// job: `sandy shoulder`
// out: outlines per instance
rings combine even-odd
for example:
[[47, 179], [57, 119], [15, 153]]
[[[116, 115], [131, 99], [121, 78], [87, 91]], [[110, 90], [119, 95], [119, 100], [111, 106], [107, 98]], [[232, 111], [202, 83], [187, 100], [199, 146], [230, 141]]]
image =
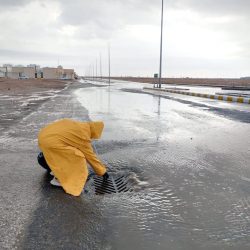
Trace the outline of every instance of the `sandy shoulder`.
[[38, 91], [49, 90], [59, 90], [64, 88], [69, 82], [69, 81], [52, 80], [38, 79], [19, 80], [11, 79], [0, 79], [0, 93], [3, 94], [11, 95], [22, 94], [31, 94]]

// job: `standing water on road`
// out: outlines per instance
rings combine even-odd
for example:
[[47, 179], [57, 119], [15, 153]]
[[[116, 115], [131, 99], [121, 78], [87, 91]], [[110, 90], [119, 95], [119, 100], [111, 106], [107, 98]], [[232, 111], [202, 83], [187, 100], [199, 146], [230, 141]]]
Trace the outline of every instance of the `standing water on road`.
[[102, 160], [107, 163], [111, 173], [123, 173], [129, 175], [129, 180], [133, 185], [133, 192], [111, 195], [105, 195], [99, 200], [105, 222], [105, 249], [250, 249], [250, 171], [249, 167], [250, 155], [249, 135], [250, 131], [249, 123], [227, 117], [228, 111], [223, 115], [219, 115], [208, 108], [184, 103], [168, 98], [160, 97], [141, 93], [137, 89], [142, 88], [142, 84], [136, 84], [117, 82], [110, 86], [94, 87], [75, 90], [78, 101], [88, 110], [90, 119], [95, 120], [104, 120], [105, 128], [102, 140], [95, 143], [98, 152]]

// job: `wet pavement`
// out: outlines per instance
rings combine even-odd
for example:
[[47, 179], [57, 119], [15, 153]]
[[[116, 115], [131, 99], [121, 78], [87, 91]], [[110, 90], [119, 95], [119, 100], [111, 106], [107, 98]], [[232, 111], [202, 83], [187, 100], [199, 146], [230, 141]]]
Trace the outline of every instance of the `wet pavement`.
[[[250, 108], [247, 106], [172, 94], [161, 96], [143, 93], [141, 90], [144, 85], [117, 81], [110, 86], [101, 83], [97, 86], [81, 83], [72, 85], [43, 103], [32, 113], [3, 129], [0, 136], [1, 196], [0, 243], [1, 249], [182, 249], [250, 249], [250, 243], [250, 129]], [[111, 175], [123, 174], [132, 188], [132, 192], [99, 195], [89, 192], [77, 197], [68, 196], [59, 188], [52, 188], [48, 182], [50, 178], [36, 163], [37, 147], [37, 134], [40, 128], [52, 121], [65, 117], [80, 120], [102, 120], [106, 123], [102, 140], [93, 143], [100, 157], [107, 165]]]
[[248, 90], [226, 90], [221, 88], [223, 87], [218, 87], [200, 86], [187, 85], [183, 85], [167, 84], [169, 85], [164, 85], [161, 87], [166, 88], [175, 88], [184, 89], [187, 91], [197, 93], [207, 94], [211, 94], [215, 95], [216, 94], [229, 95], [233, 95], [249, 97], [250, 95], [250, 91]]
[[31, 94], [31, 93], [24, 94], [24, 93], [9, 94], [3, 93], [5, 94], [0, 94], [0, 131], [5, 129], [9, 127], [10, 124], [15, 123], [19, 120], [26, 116], [30, 113], [37, 109], [42, 103], [56, 96], [56, 94], [60, 92], [60, 90], [49, 90], [45, 91], [37, 91]]

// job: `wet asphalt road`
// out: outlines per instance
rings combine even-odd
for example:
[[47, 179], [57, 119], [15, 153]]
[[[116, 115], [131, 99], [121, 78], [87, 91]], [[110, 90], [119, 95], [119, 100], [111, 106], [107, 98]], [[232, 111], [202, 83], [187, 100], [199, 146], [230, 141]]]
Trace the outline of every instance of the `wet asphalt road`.
[[236, 94], [240, 96], [250, 96], [250, 91], [248, 90], [224, 90], [220, 87], [216, 87], [200, 86], [178, 85], [168, 84], [167, 85], [163, 85], [163, 88], [170, 88], [185, 89], [190, 91], [191, 92], [197, 93], [212, 94], [212, 95], [219, 94], [229, 95]]
[[[250, 108], [245, 105], [225, 103], [193, 97], [170, 94], [161, 97], [141, 92], [143, 84], [135, 84], [116, 82], [109, 86], [90, 86], [86, 84], [74, 84], [41, 105], [34, 112], [3, 129], [0, 136], [1, 196], [0, 249], [166, 249], [250, 249]], [[102, 140], [95, 143], [100, 158], [107, 163], [111, 174], [121, 173], [127, 176], [133, 192], [111, 195], [97, 196], [90, 192], [77, 198], [67, 195], [59, 188], [52, 188], [48, 182], [50, 178], [36, 163], [37, 147], [37, 134], [40, 128], [52, 121], [65, 117], [80, 120], [102, 120], [106, 123]]]

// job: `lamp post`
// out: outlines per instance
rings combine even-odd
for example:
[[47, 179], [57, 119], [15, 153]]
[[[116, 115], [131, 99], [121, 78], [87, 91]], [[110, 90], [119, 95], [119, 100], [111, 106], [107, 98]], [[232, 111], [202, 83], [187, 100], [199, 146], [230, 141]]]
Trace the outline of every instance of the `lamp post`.
[[108, 46], [108, 59], [109, 73], [109, 87], [110, 85], [110, 74], [111, 68], [110, 55], [110, 43]]
[[162, 0], [161, 15], [161, 29], [160, 44], [160, 59], [159, 74], [159, 80], [158, 84], [159, 88], [161, 88], [162, 76], [162, 48], [163, 32], [163, 24], [164, 10], [163, 12], [164, 8], [164, 0]]
[[98, 72], [97, 67], [98, 69], [98, 63], [96, 58], [96, 81], [98, 77]]
[[100, 77], [102, 81], [102, 56], [100, 52]]

